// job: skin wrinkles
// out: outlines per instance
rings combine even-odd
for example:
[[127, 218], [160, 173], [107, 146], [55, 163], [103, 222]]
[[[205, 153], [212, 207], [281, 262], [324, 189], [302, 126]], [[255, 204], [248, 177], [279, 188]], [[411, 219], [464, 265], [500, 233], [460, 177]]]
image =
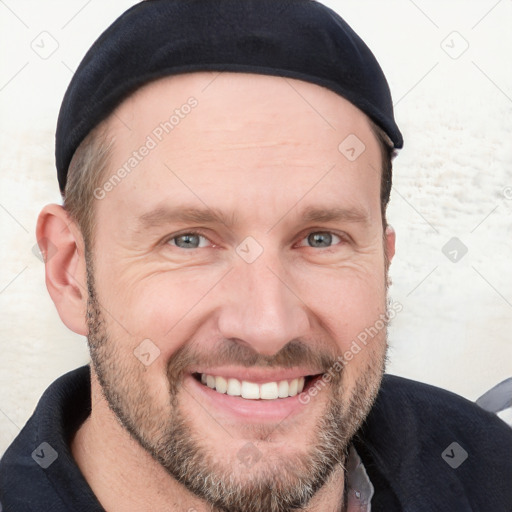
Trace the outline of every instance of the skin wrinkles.
[[[211, 240], [214, 246], [191, 249], [183, 249], [172, 246], [168, 243], [173, 234], [158, 239], [149, 246], [147, 240], [141, 241], [141, 246], [137, 251], [129, 241], [122, 248], [126, 251], [119, 265], [125, 264], [129, 270], [134, 262], [138, 261], [142, 264], [146, 264], [151, 271], [146, 277], [168, 271], [186, 270], [186, 268], [216, 265], [225, 270], [227, 263], [231, 266], [240, 262], [229, 249], [228, 243], [234, 244], [232, 240], [224, 240], [222, 236], [217, 235], [213, 236], [206, 229], [193, 226], [188, 231], [199, 231]], [[335, 227], [325, 224], [305, 228], [300, 236], [294, 235], [288, 242], [285, 238], [283, 245], [294, 245], [293, 251], [282, 260], [284, 268], [288, 259], [304, 259], [309, 264], [316, 264], [321, 271], [331, 268], [353, 271], [365, 271], [365, 256], [374, 255], [381, 248], [378, 241], [372, 240], [371, 245], [366, 246], [347, 240], [343, 240], [337, 245], [331, 248], [315, 249], [311, 247], [296, 247], [297, 240], [302, 241], [302, 237], [307, 237], [308, 233], [335, 230]], [[268, 235], [258, 237], [265, 243]], [[180, 228], [182, 234], [187, 232], [187, 228]], [[339, 236], [351, 236], [344, 233], [340, 232]], [[303, 254], [292, 254], [299, 251]], [[168, 229], [165, 225], [161, 229]], [[157, 263], [159, 268], [155, 269]]]

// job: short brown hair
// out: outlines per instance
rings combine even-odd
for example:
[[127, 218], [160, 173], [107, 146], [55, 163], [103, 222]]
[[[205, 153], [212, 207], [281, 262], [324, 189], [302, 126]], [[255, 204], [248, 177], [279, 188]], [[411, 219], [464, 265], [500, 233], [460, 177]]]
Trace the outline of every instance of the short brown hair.
[[65, 190], [62, 194], [65, 208], [71, 217], [80, 228], [86, 248], [92, 248], [94, 244], [95, 221], [94, 200], [94, 190], [99, 187], [106, 174], [114, 139], [108, 137], [107, 127], [105, 121], [93, 129], [85, 138], [76, 150], [70, 163]]
[[386, 212], [390, 197], [392, 186], [392, 163], [398, 152], [394, 149], [394, 145], [383, 129], [370, 120], [370, 126], [379, 143], [381, 154], [381, 184], [380, 191], [381, 213], [383, 227], [386, 228], [387, 224]]

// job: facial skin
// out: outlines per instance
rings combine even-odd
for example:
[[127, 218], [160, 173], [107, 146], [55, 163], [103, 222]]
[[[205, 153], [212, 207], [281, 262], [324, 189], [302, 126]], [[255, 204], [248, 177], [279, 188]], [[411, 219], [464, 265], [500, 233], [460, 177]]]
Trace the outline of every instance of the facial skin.
[[[199, 382], [201, 373], [260, 384], [321, 375], [349, 348], [352, 341], [386, 313], [386, 258], [394, 255], [394, 232], [390, 229], [384, 234], [380, 212], [380, 149], [365, 114], [334, 93], [310, 83], [260, 75], [195, 73], [162, 79], [141, 89], [121, 105], [107, 123], [114, 140], [107, 179], [145, 142], [148, 135], [193, 95], [199, 104], [117, 185], [93, 205], [96, 213], [95, 245], [87, 256], [79, 230], [56, 204], [44, 208], [39, 221], [38, 239], [45, 237], [57, 246], [57, 255], [47, 262], [47, 284], [63, 321], [76, 332], [88, 335], [92, 360], [92, 413], [73, 439], [72, 452], [95, 494], [109, 512], [127, 510], [223, 510], [233, 512], [282, 512], [290, 510], [339, 511], [342, 500], [345, 452], [349, 441], [369, 411], [384, 371], [387, 332], [384, 328], [333, 380], [305, 405], [296, 397], [254, 400], [218, 393]], [[355, 161], [349, 161], [337, 148], [349, 134], [355, 134], [367, 147]], [[142, 342], [160, 353], [150, 365], [143, 364], [133, 353]]]

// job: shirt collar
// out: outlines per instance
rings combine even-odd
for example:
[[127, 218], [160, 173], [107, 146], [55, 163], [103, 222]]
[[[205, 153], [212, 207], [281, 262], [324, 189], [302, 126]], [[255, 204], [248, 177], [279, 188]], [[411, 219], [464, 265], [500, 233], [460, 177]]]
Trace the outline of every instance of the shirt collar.
[[374, 488], [369, 478], [361, 459], [353, 445], [350, 445], [349, 454], [347, 465], [347, 510], [351, 512], [371, 512], [371, 502], [374, 492]]

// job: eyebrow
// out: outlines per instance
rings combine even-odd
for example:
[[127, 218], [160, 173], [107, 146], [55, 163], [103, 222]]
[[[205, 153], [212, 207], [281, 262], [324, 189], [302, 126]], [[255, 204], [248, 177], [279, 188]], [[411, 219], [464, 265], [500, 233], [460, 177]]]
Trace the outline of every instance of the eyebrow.
[[176, 207], [159, 207], [141, 215], [138, 219], [138, 223], [141, 228], [149, 228], [175, 222], [190, 223], [221, 224], [229, 226], [235, 223], [235, 216], [231, 214], [231, 218], [226, 217], [224, 213], [214, 208]]
[[[138, 224], [141, 229], [146, 229], [176, 222], [206, 224], [223, 224], [229, 228], [235, 225], [237, 217], [233, 212], [229, 216], [220, 210], [215, 208], [177, 207], [164, 207], [157, 208], [141, 215], [138, 219]], [[337, 207], [329, 208], [309, 207], [299, 212], [299, 219], [305, 222], [346, 222], [353, 223], [370, 224], [371, 217], [365, 209], [358, 207], [345, 208]], [[276, 225], [285, 219], [291, 212], [291, 210], [276, 223]]]
[[370, 224], [371, 218], [369, 212], [362, 208], [356, 206], [349, 208], [340, 208], [342, 207], [326, 208], [310, 207], [305, 209], [301, 214], [302, 220], [309, 222], [346, 222], [353, 223]]

